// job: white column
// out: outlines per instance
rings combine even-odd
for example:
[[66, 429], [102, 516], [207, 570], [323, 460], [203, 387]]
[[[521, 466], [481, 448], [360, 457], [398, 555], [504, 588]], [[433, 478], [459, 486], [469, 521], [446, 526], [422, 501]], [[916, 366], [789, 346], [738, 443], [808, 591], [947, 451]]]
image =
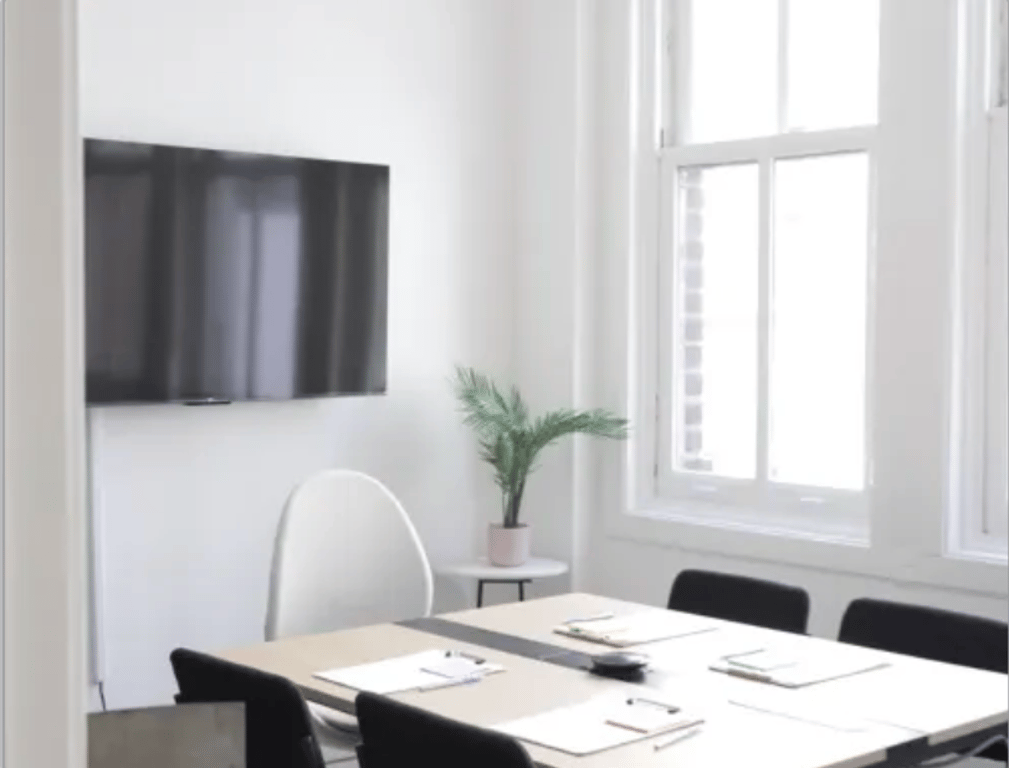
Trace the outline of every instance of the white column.
[[83, 455], [84, 450], [82, 268], [80, 225], [81, 165], [76, 106], [76, 0], [8, 0], [4, 5], [4, 199], [4, 512], [3, 763], [6, 768], [68, 768], [86, 763], [86, 590]]

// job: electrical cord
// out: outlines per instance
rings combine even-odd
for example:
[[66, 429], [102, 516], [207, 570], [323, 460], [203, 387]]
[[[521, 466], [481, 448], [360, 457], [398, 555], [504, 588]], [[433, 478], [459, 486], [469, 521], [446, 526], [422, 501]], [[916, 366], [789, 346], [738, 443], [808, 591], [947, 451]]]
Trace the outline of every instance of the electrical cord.
[[956, 764], [973, 757], [993, 746], [999, 743], [1007, 743], [1006, 736], [997, 735], [990, 738], [983, 742], [966, 753], [945, 757], [922, 763], [920, 768], [940, 768]]
[[97, 685], [102, 708], [103, 711], [107, 711], [107, 705], [104, 690], [104, 683], [100, 680]]

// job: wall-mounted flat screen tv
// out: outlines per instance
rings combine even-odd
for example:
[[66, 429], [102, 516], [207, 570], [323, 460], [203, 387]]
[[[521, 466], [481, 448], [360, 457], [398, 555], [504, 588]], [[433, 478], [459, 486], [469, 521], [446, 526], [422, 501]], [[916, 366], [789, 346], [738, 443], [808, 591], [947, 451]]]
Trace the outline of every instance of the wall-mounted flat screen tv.
[[383, 393], [386, 389], [389, 166], [89, 138], [84, 141], [85, 196], [86, 390], [89, 404], [178, 402], [204, 403]]

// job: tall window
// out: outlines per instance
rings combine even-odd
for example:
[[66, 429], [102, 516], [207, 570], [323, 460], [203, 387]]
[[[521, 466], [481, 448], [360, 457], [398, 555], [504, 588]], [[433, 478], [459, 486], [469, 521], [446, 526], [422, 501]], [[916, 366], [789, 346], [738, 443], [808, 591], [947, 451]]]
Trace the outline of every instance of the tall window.
[[1009, 124], [1007, 118], [1009, 95], [1009, 1], [993, 0], [991, 19], [993, 33], [988, 37], [994, 43], [988, 59], [991, 69], [991, 99], [988, 117], [988, 281], [990, 292], [988, 304], [987, 359], [988, 370], [987, 387], [989, 426], [986, 437], [987, 473], [985, 533], [1005, 542], [1009, 525], [1009, 421], [1007, 373], [1009, 366], [1009, 244]]
[[661, 158], [663, 182], [658, 293], [658, 398], [654, 477], [658, 495], [817, 521], [860, 521], [870, 464], [867, 452], [867, 369], [873, 253], [873, 158], [878, 95], [879, 0], [667, 0], [666, 11], [668, 72]]
[[958, 333], [955, 377], [962, 397], [954, 405], [953, 438], [954, 462], [949, 533], [951, 549], [960, 554], [1006, 557], [1009, 516], [1009, 387], [1007, 383], [1009, 363], [1009, 268], [1009, 193], [1009, 128], [1007, 120], [1009, 2], [1005, 0], [977, 0], [964, 4], [961, 19], [961, 141], [960, 234], [958, 258]]

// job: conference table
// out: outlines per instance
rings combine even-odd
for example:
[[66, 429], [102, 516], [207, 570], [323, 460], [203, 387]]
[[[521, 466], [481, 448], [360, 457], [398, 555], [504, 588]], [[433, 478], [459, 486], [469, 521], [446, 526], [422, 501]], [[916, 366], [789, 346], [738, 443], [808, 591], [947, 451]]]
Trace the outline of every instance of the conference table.
[[536, 764], [553, 768], [659, 768], [663, 766], [747, 766], [755, 768], [855, 768], [866, 766], [901, 768], [978, 744], [987, 737], [1006, 733], [1009, 705], [1006, 675], [872, 650], [886, 666], [798, 688], [787, 688], [710, 669], [722, 658], [760, 648], [799, 647], [808, 653], [867, 652], [831, 641], [715, 619], [705, 631], [626, 648], [649, 655], [651, 663], [642, 683], [627, 682], [588, 673], [590, 655], [615, 650], [581, 638], [558, 634], [553, 630], [571, 619], [611, 613], [617, 615], [676, 614], [665, 609], [584, 593], [571, 594], [275, 641], [215, 653], [219, 657], [290, 678], [309, 701], [353, 714], [356, 690], [321, 679], [315, 673], [428, 650], [445, 649], [476, 655], [506, 668], [473, 684], [391, 694], [394, 698], [438, 714], [482, 727], [491, 727], [607, 694], [658, 697], [704, 717], [698, 735], [658, 751], [653, 737], [587, 755], [577, 755], [531, 742], [523, 742]]

